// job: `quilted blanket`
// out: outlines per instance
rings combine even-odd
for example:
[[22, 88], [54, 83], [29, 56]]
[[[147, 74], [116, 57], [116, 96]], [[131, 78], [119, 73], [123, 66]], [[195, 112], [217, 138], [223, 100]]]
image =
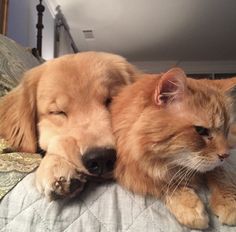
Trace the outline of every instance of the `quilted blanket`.
[[[44, 232], [48, 231], [59, 232], [65, 231], [94, 232], [171, 232], [181, 232], [200, 231], [198, 230], [191, 230], [180, 225], [164, 206], [162, 202], [152, 197], [142, 197], [134, 194], [124, 189], [114, 182], [100, 183], [89, 183], [84, 191], [76, 199], [68, 199], [49, 202], [38, 193], [34, 185], [35, 174], [31, 173], [24, 178], [11, 192], [6, 195], [0, 203], [0, 232], [16, 232], [20, 230], [26, 232]], [[211, 232], [236, 232], [236, 227], [231, 227], [220, 224], [215, 216], [211, 215], [210, 228], [204, 231]], [[207, 195], [205, 190], [201, 195], [202, 199], [206, 201]]]

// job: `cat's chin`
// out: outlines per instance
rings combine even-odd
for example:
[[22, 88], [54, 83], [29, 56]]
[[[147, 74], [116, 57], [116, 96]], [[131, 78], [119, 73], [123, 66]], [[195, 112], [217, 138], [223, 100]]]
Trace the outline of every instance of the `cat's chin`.
[[203, 167], [199, 169], [198, 168], [198, 172], [203, 173], [207, 173], [205, 172], [211, 171], [217, 167], [221, 165], [216, 165], [212, 166], [208, 167], [210, 166], [206, 167], [208, 166], [204, 167]]
[[217, 167], [221, 166], [222, 164], [223, 166], [224, 161], [220, 161], [216, 160], [215, 162], [211, 162], [213, 163], [209, 165], [210, 164], [204, 165], [204, 164], [199, 167], [195, 168], [196, 167], [189, 167], [187, 168], [191, 168], [201, 173], [205, 173], [209, 171], [211, 171]]
[[221, 160], [217, 158], [214, 160], [204, 162], [200, 162], [200, 161], [195, 162], [193, 161], [197, 159], [187, 158], [184, 163], [183, 161], [179, 162], [177, 160], [178, 165], [183, 166], [189, 169], [194, 170], [198, 172], [203, 173], [210, 171], [224, 164], [225, 161], [223, 160], [222, 162]]

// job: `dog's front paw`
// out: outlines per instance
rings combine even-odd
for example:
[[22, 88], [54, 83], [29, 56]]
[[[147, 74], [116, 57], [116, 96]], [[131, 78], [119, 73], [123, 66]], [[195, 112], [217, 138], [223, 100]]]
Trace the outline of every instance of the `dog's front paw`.
[[36, 172], [36, 186], [40, 193], [44, 195], [50, 200], [54, 200], [60, 198], [68, 197], [72, 197], [76, 195], [83, 190], [86, 179], [84, 174], [78, 171], [78, 169], [72, 164], [68, 162], [63, 158], [55, 155], [47, 154], [43, 159], [39, 167]]
[[219, 221], [223, 224], [232, 225], [236, 225], [236, 203], [235, 199], [229, 199], [225, 198], [224, 201], [218, 202], [214, 202], [216, 203], [211, 204], [211, 206], [213, 213], [219, 217]]
[[55, 177], [53, 182], [52, 180], [51, 189], [49, 190], [49, 194], [47, 194], [47, 197], [52, 200], [54, 200], [62, 198], [69, 196], [69, 197], [73, 197], [83, 190], [85, 182], [83, 175], [84, 174], [77, 174], [79, 175], [75, 175], [72, 179], [67, 179], [69, 178], [65, 176]]

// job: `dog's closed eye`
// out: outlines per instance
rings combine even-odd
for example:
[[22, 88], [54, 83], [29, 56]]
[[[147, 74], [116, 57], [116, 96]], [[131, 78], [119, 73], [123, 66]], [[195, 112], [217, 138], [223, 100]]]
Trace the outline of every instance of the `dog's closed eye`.
[[106, 106], [108, 108], [110, 105], [112, 101], [112, 98], [111, 97], [107, 97], [104, 101], [105, 108]]
[[52, 115], [56, 115], [63, 116], [67, 117], [67, 116], [66, 112], [62, 111], [58, 111], [60, 110], [56, 111], [50, 111], [49, 114]]

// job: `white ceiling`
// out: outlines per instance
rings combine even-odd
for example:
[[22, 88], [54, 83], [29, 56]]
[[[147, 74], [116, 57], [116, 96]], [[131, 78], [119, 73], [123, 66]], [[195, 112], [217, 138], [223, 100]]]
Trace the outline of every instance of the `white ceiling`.
[[[135, 61], [172, 60], [187, 61], [206, 60], [236, 60], [236, 0], [141, 0], [54, 0], [54, 2], [60, 5], [63, 13], [66, 17], [74, 39], [80, 51], [93, 50], [99, 50], [117, 53], [123, 55], [129, 59]], [[92, 30], [94, 35], [94, 39], [85, 39], [83, 30]]]

